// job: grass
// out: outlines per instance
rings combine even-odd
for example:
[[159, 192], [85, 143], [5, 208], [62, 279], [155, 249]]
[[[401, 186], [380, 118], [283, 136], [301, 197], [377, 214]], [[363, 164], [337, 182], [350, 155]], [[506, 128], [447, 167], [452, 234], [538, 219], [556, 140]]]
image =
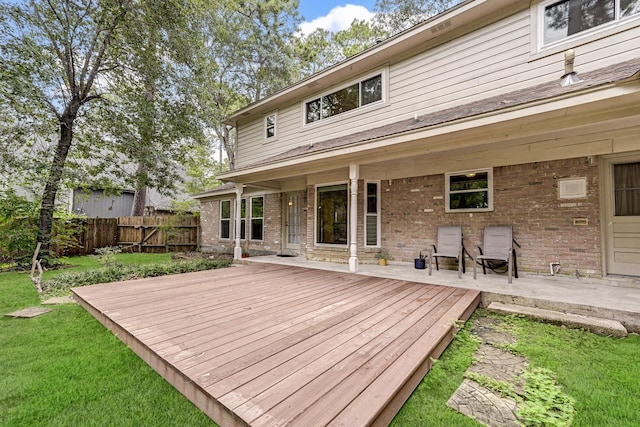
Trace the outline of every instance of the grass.
[[[216, 426], [211, 420], [193, 405], [84, 310], [78, 305], [52, 306], [53, 312], [31, 319], [0, 318], [0, 416], [0, 426], [107, 426]], [[0, 274], [0, 314], [39, 304], [40, 300], [26, 273], [9, 272]], [[63, 272], [90, 270], [101, 266], [94, 257], [75, 257], [68, 260], [74, 267], [45, 273], [45, 280]], [[170, 260], [170, 254], [121, 254], [117, 256], [119, 263], [155, 263]]]
[[[510, 349], [528, 358], [532, 368], [550, 371], [565, 393], [575, 399], [576, 413], [573, 422], [572, 427], [599, 427], [603, 426], [634, 427], [640, 425], [640, 412], [637, 407], [640, 394], [640, 365], [638, 357], [640, 353], [640, 337], [635, 334], [623, 339], [599, 336], [588, 332], [540, 323], [513, 316], [496, 316], [505, 321], [510, 331], [519, 339]], [[461, 382], [465, 371], [471, 362], [476, 344], [469, 330], [470, 326], [468, 322], [402, 408], [391, 425], [396, 427], [413, 426], [479, 426], [482, 425], [461, 415], [446, 406], [447, 401]], [[488, 314], [479, 309], [472, 318]]]
[[573, 427], [588, 426], [640, 426], [640, 412], [638, 407], [640, 392], [640, 336], [634, 335], [621, 339], [600, 336], [582, 331], [532, 322], [512, 317], [511, 321], [518, 336], [517, 351], [527, 356], [534, 366], [547, 368], [554, 372], [558, 381], [567, 393], [575, 399], [577, 411], [573, 423]]
[[[72, 426], [216, 426], [213, 422], [143, 362], [117, 338], [77, 305], [52, 306], [53, 313], [30, 319], [0, 318], [0, 426]], [[637, 407], [640, 394], [640, 338], [636, 335], [623, 339], [603, 337], [585, 332], [534, 322], [516, 317], [500, 317], [519, 341], [511, 349], [529, 358], [532, 367], [550, 370], [564, 392], [575, 399], [576, 412], [573, 427], [609, 426], [630, 427], [640, 425], [640, 412]], [[459, 385], [477, 347], [468, 322], [402, 408], [391, 424], [395, 427], [416, 426], [444, 426], [477, 427], [481, 425], [447, 407], [446, 403]], [[0, 314], [40, 304], [40, 300], [26, 273], [0, 273]], [[73, 268], [45, 272], [45, 280], [68, 271], [87, 271], [100, 267], [98, 260], [91, 257], [75, 257], [68, 260]], [[123, 264], [141, 264], [168, 261], [171, 254], [117, 254], [117, 261]], [[487, 315], [482, 310], [473, 315]]]

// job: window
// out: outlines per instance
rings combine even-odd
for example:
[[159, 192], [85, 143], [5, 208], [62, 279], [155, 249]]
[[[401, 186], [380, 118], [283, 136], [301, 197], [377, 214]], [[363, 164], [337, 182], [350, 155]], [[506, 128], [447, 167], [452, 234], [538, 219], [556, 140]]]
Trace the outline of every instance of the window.
[[382, 100], [382, 73], [347, 86], [309, 101], [305, 102], [305, 123], [308, 124], [332, 117]]
[[380, 246], [379, 239], [380, 210], [379, 201], [379, 184], [376, 182], [365, 182], [366, 189], [365, 198], [365, 246], [371, 246], [376, 247]]
[[266, 116], [264, 121], [265, 131], [265, 140], [271, 140], [276, 138], [277, 134], [277, 116], [276, 112]]
[[613, 166], [615, 205], [615, 216], [640, 216], [640, 163], [629, 163], [627, 164], [618, 164]]
[[348, 195], [347, 184], [338, 184], [329, 186], [317, 187], [316, 232], [316, 242], [322, 244], [330, 244], [347, 245], [348, 206]]
[[493, 210], [492, 186], [492, 169], [486, 169], [480, 170], [451, 173], [445, 175], [446, 187], [446, 203], [445, 212], [488, 211]]
[[260, 197], [253, 197], [249, 200], [251, 200], [250, 222], [251, 226], [250, 237], [251, 240], [263, 240], [264, 216], [264, 199], [261, 195]]
[[231, 233], [230, 234], [231, 226], [231, 200], [221, 200], [220, 203], [220, 239], [230, 239]]
[[241, 203], [241, 218], [240, 239], [245, 241], [246, 237], [246, 204], [247, 200], [242, 198]]
[[590, 29], [640, 13], [640, 0], [564, 0], [544, 3], [543, 6], [543, 44], [547, 45]]

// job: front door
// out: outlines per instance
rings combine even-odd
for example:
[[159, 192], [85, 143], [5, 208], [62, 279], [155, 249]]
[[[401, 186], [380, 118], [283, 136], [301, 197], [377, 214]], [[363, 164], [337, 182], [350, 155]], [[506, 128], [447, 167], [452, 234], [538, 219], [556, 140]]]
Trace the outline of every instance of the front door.
[[607, 273], [614, 274], [640, 276], [640, 152], [633, 155], [628, 155], [612, 157], [605, 160], [604, 165], [604, 183], [605, 205], [604, 219]]
[[299, 252], [300, 248], [301, 226], [301, 201], [302, 193], [298, 192], [285, 194], [284, 201], [284, 235], [285, 249], [291, 251]]

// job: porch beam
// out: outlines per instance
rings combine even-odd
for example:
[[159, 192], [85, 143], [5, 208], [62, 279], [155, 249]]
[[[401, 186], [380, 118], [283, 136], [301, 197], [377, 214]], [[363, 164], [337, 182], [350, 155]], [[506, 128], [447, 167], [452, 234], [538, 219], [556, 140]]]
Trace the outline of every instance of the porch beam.
[[357, 241], [357, 223], [358, 201], [358, 188], [359, 168], [359, 164], [350, 164], [349, 168], [350, 188], [350, 200], [349, 223], [350, 236], [349, 241], [350, 254], [349, 263], [349, 271], [353, 273], [358, 272]]

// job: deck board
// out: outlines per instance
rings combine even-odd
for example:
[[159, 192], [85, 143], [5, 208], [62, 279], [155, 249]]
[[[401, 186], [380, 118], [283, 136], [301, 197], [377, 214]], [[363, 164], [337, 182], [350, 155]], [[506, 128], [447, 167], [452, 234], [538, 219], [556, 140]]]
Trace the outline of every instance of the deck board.
[[182, 393], [222, 426], [259, 426], [386, 425], [431, 366], [431, 357], [438, 357], [453, 337], [455, 319], [466, 320], [479, 303], [480, 292], [404, 281], [276, 265], [249, 265], [217, 270], [77, 288], [73, 290], [80, 303]]

